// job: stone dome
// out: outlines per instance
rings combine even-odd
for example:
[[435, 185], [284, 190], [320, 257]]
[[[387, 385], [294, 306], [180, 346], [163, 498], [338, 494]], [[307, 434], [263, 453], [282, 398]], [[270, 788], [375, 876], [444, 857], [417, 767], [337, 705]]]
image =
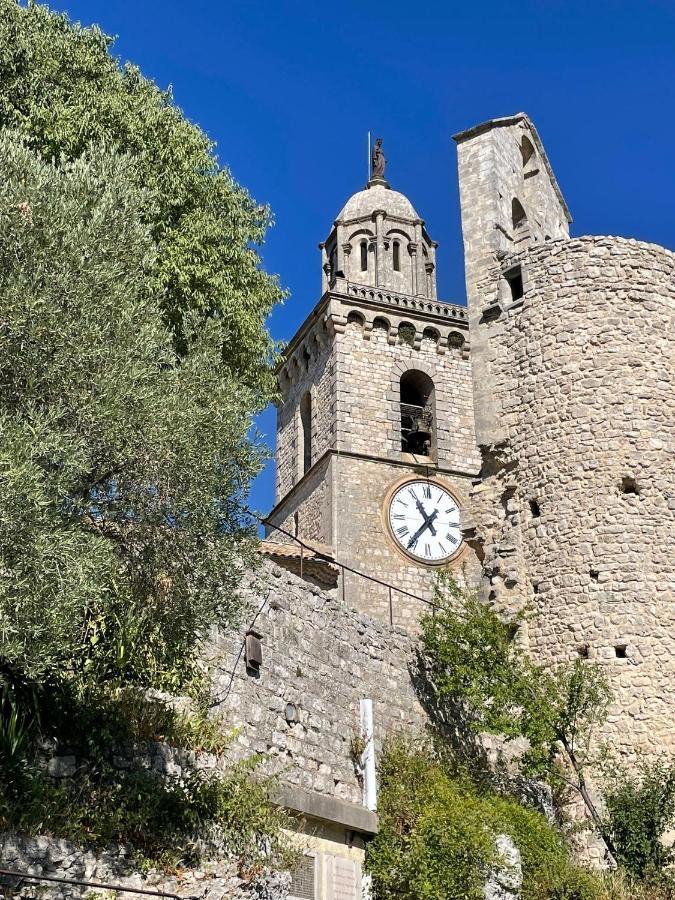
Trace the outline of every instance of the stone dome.
[[384, 210], [388, 215], [408, 220], [416, 220], [420, 218], [409, 200], [405, 195], [388, 187], [385, 183], [372, 182], [363, 190], [358, 192], [351, 196], [337, 217], [337, 221], [346, 221], [358, 219], [369, 219], [376, 210]]

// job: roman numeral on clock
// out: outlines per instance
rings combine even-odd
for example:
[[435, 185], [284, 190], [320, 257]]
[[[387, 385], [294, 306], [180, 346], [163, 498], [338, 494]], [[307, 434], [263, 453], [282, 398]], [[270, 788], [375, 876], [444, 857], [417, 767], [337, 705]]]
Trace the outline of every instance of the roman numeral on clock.
[[454, 536], [455, 535], [449, 534], [447, 536], [447, 540], [454, 546], [455, 546], [459, 543], [459, 539]]
[[425, 543], [425, 547], [424, 551], [425, 557], [430, 557], [431, 555], [431, 547], [429, 543]]
[[396, 532], [399, 536], [403, 537], [408, 534], [409, 530], [407, 526], [402, 526], [398, 528], [397, 527]]
[[426, 499], [430, 499], [431, 497], [431, 491], [430, 487], [427, 483], [423, 488], [423, 495]]

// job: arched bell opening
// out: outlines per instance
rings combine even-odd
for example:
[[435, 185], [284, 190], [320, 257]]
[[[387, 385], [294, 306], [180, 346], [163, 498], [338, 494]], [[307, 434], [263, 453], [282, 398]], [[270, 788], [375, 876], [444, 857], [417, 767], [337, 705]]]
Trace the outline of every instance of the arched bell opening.
[[433, 455], [435, 443], [435, 390], [433, 380], [424, 372], [417, 370], [410, 370], [401, 375], [400, 385], [401, 448], [403, 452], [429, 457]]

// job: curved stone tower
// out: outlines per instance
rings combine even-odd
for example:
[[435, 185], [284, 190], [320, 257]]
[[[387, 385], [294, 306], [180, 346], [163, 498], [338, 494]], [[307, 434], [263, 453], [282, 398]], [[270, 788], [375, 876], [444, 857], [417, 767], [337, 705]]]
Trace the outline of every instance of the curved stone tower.
[[557, 662], [581, 656], [607, 665], [614, 698], [605, 732], [615, 750], [631, 753], [639, 748], [651, 753], [675, 750], [675, 560], [675, 254], [663, 248], [617, 237], [567, 237], [568, 213], [535, 129], [523, 114], [483, 125], [457, 136], [470, 320], [477, 438], [482, 456], [482, 480], [474, 489], [466, 534], [482, 558], [484, 595], [505, 611], [531, 606], [536, 614], [528, 626], [529, 649], [540, 659]]

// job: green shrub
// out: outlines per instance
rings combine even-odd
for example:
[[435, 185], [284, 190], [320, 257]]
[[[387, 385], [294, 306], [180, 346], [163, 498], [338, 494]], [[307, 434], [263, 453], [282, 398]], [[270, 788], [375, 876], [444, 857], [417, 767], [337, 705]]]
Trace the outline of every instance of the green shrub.
[[51, 834], [94, 849], [103, 849], [113, 844], [123, 844], [130, 848], [138, 859], [165, 865], [196, 864], [203, 853], [223, 848], [237, 855], [243, 864], [249, 866], [262, 861], [283, 863], [285, 856], [282, 829], [287, 822], [285, 815], [270, 804], [266, 785], [252, 779], [247, 765], [234, 766], [224, 774], [206, 774], [199, 770], [185, 771], [181, 777], [166, 777], [144, 769], [118, 769], [100, 760], [72, 778], [55, 780], [37, 766], [31, 766], [10, 786], [0, 778], [0, 826], [32, 834]]
[[479, 791], [466, 776], [451, 769], [428, 749], [412, 746], [400, 738], [387, 743], [380, 764], [379, 833], [368, 847], [367, 862], [376, 898], [400, 897], [404, 900], [483, 900], [485, 882], [491, 869], [500, 863], [494, 842], [497, 834], [509, 834], [520, 851], [523, 875], [522, 900], [606, 900], [604, 877], [573, 864], [562, 833], [554, 827], [536, 810], [522, 806], [514, 799], [486, 791]]
[[631, 773], [626, 767], [614, 767], [604, 792], [606, 826], [612, 835], [617, 854], [617, 861], [632, 875], [640, 879], [658, 879], [675, 860], [672, 840], [669, 845], [664, 842], [664, 834], [675, 825], [675, 763], [662, 758], [653, 762], [639, 761]]

